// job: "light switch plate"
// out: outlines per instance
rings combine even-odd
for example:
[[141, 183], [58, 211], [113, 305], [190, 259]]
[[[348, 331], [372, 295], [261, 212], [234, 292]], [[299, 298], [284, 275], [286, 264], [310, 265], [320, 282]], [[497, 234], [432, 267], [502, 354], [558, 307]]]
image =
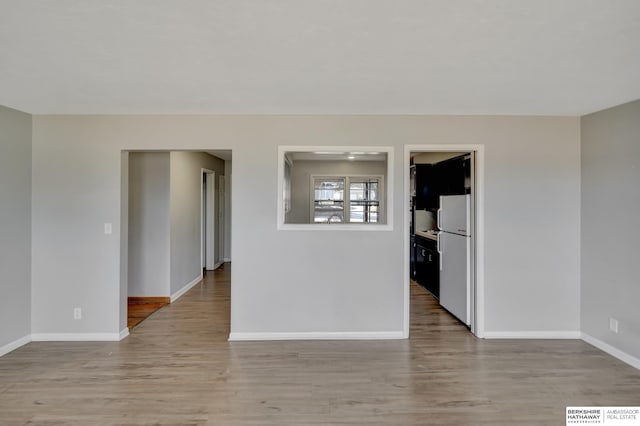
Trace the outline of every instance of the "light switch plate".
[[104, 226], [104, 234], [112, 234], [112, 223], [105, 223]]

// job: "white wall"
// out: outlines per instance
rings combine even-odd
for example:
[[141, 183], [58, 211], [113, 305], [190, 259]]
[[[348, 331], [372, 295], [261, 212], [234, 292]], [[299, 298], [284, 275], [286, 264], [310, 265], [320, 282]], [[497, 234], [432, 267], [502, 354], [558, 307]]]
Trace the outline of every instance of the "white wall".
[[[637, 268], [640, 257], [640, 228], [638, 222], [640, 207], [640, 100], [586, 116], [581, 119], [582, 146], [582, 216], [581, 327], [583, 332], [596, 339], [636, 358], [640, 360], [640, 282]], [[609, 330], [609, 317], [619, 320], [619, 333], [615, 334]]]
[[[202, 275], [201, 262], [201, 234], [202, 168], [208, 169], [215, 172], [215, 188], [218, 187], [219, 177], [224, 174], [224, 161], [218, 158], [205, 153], [193, 152], [170, 152], [170, 183], [171, 189], [170, 242], [171, 273], [170, 290], [172, 295]], [[218, 238], [215, 238], [215, 261], [220, 261], [222, 253]], [[215, 203], [214, 218], [218, 217], [219, 204]]]
[[[579, 328], [579, 238], [580, 177], [579, 118], [568, 117], [316, 116], [34, 116], [33, 257], [34, 328], [41, 331], [116, 331], [124, 326], [118, 316], [119, 284], [120, 151], [124, 149], [233, 149], [234, 176], [232, 185], [233, 235], [232, 333], [254, 332], [401, 331], [403, 320], [403, 225], [407, 206], [402, 198], [402, 154], [404, 144], [486, 144], [486, 330], [492, 332], [576, 332]], [[277, 145], [329, 145], [395, 146], [394, 231], [354, 232], [276, 231]], [[330, 264], [342, 272], [331, 279], [316, 273], [318, 264]], [[85, 306], [86, 320], [73, 322], [70, 309], [77, 303]], [[104, 236], [101, 229], [105, 221], [114, 221], [114, 235]]]
[[32, 117], [28, 114], [0, 106], [0, 321], [0, 355], [14, 348], [18, 340], [26, 337], [30, 334], [31, 324], [31, 152]]
[[[386, 162], [382, 161], [319, 161], [297, 160], [292, 163], [291, 174], [291, 210], [287, 216], [287, 223], [304, 224], [312, 223], [311, 210], [311, 186], [310, 177], [313, 175], [337, 176], [356, 175], [381, 175], [385, 177], [385, 186], [386, 184]], [[386, 190], [382, 190], [382, 195], [386, 194]]]
[[170, 297], [170, 291], [170, 154], [166, 152], [140, 152], [129, 154], [128, 238], [128, 296], [159, 296]]

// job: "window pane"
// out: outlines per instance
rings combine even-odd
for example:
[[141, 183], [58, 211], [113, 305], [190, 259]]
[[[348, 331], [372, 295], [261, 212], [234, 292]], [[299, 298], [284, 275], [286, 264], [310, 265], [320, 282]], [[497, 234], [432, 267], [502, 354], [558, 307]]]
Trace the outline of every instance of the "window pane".
[[314, 181], [314, 223], [337, 223], [344, 222], [344, 194], [345, 182], [344, 178], [316, 178]]
[[378, 211], [379, 207], [379, 179], [367, 179], [351, 178], [349, 187], [350, 195], [350, 222], [359, 223], [377, 223], [379, 219]]
[[331, 179], [316, 178], [314, 182], [315, 200], [329, 200], [340, 201], [344, 200], [344, 188], [345, 184], [344, 179]]

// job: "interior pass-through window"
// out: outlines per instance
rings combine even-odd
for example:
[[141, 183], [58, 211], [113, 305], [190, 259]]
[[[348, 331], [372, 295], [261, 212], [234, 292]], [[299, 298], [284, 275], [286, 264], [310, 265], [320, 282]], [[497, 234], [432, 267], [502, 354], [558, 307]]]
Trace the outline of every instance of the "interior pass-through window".
[[333, 147], [329, 149], [314, 147], [279, 147], [279, 229], [356, 229], [379, 230], [390, 228], [389, 213], [391, 163], [392, 149], [388, 147]]

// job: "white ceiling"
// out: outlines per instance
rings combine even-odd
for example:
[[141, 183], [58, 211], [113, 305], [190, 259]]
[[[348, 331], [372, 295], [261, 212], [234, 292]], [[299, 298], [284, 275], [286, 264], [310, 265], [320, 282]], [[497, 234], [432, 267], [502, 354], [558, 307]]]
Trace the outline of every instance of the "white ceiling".
[[514, 114], [579, 115], [640, 98], [640, 0], [373, 0], [56, 0], [0, 0], [0, 104], [32, 113], [88, 113], [343, 114]]

